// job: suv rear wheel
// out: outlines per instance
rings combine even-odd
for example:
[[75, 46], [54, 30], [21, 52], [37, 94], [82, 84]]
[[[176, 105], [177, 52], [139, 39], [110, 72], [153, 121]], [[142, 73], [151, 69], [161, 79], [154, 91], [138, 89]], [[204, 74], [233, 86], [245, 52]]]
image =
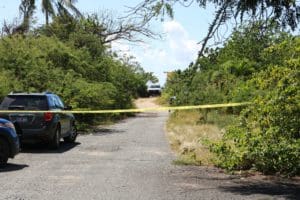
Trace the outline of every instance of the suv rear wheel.
[[71, 128], [71, 132], [68, 136], [63, 138], [65, 142], [70, 143], [74, 143], [78, 134], [77, 129], [75, 124], [73, 123]]
[[0, 166], [4, 166], [7, 163], [9, 155], [9, 146], [8, 142], [5, 139], [1, 138], [0, 139]]
[[55, 131], [54, 137], [53, 138], [51, 142], [50, 143], [50, 147], [53, 149], [59, 149], [60, 143], [60, 134], [61, 136], [60, 131], [61, 133], [60, 128], [61, 127], [57, 127]]

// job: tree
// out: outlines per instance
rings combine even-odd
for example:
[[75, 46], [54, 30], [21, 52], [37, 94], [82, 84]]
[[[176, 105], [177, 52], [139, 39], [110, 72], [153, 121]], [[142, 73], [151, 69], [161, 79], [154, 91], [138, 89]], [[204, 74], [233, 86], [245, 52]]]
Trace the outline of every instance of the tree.
[[23, 21], [20, 27], [23, 27], [23, 31], [27, 31], [28, 30], [30, 25], [30, 21], [33, 15], [35, 8], [36, 8], [34, 4], [35, 0], [23, 0], [20, 5], [19, 8], [20, 11], [23, 16]]
[[158, 37], [158, 34], [154, 33], [148, 26], [145, 22], [137, 20], [133, 18], [120, 18], [107, 11], [103, 11], [102, 14], [94, 14], [88, 15], [85, 19], [81, 19], [84, 21], [84, 25], [92, 32], [102, 38], [103, 38], [103, 44], [108, 44], [114, 41], [119, 40], [125, 40], [131, 42], [142, 42], [141, 37], [146, 37], [154, 39]]
[[[81, 14], [79, 10], [74, 6], [74, 2], [75, 4], [76, 0], [56, 0], [56, 2], [53, 1], [55, 0], [42, 0], [42, 6], [41, 4], [42, 10], [42, 11], [45, 15], [46, 26], [47, 25], [49, 24], [49, 17], [53, 17], [55, 15], [55, 11], [54, 6], [54, 4], [57, 8], [58, 13], [64, 12], [65, 13], [66, 12], [71, 15], [69, 11], [70, 10], [76, 14], [77, 16], [81, 16]], [[32, 12], [36, 7], [35, 8], [36, 1], [34, 0], [22, 0], [21, 2], [20, 9], [21, 13], [25, 13], [21, 11], [21, 6], [25, 4], [28, 6], [29, 9], [30, 7]]]
[[45, 15], [46, 24], [48, 25], [49, 23], [49, 16], [54, 15], [54, 10], [51, 0], [42, 0], [42, 11]]
[[19, 8], [20, 15], [21, 15], [23, 19], [22, 20], [21, 22], [16, 19], [14, 19], [14, 21], [10, 23], [9, 23], [6, 21], [5, 20], [2, 28], [2, 32], [1, 35], [11, 35], [16, 33], [20, 33], [22, 34], [28, 31], [30, 26], [32, 16], [33, 16], [35, 8], [35, 0], [23, 0], [20, 5]]
[[[106, 11], [103, 11], [102, 14], [91, 14], [83, 17], [79, 19], [72, 17], [64, 13], [60, 15], [53, 18], [53, 22], [45, 26], [40, 28], [40, 31], [49, 36], [54, 35], [58, 37], [63, 40], [68, 38], [76, 32], [78, 37], [80, 32], [84, 35], [90, 34], [97, 38], [98, 42], [100, 41], [101, 45], [110, 45], [111, 42], [118, 40], [125, 40], [131, 42], [142, 42], [144, 37], [153, 38], [157, 38], [160, 36], [154, 32], [149, 28], [147, 24], [139, 21], [135, 21], [132, 19], [117, 19], [113, 15]], [[87, 41], [81, 41], [79, 45], [85, 46], [92, 43]], [[97, 45], [96, 43], [91, 45]]]
[[272, 0], [211, 0], [145, 0], [131, 9], [131, 13], [141, 17], [146, 21], [150, 21], [153, 17], [162, 16], [162, 20], [166, 14], [167, 15], [173, 18], [173, 8], [175, 4], [180, 4], [183, 6], [188, 7], [194, 3], [197, 3], [201, 8], [205, 8], [210, 3], [215, 5], [217, 11], [214, 19], [210, 26], [206, 37], [201, 41], [202, 45], [199, 55], [203, 55], [208, 41], [210, 39], [214, 36], [219, 29], [219, 27], [231, 19], [242, 22], [245, 20], [273, 21], [283, 28], [290, 28], [295, 31], [300, 19], [300, 3], [294, 0], [282, 0], [278, 1]]

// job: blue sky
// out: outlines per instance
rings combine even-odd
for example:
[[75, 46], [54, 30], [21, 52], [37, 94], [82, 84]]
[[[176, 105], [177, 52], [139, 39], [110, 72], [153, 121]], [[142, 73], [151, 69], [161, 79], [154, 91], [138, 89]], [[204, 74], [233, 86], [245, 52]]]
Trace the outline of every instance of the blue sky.
[[[124, 41], [114, 42], [112, 45], [113, 49], [120, 54], [126, 54], [133, 55], [145, 70], [149, 72], [153, 72], [159, 79], [162, 84], [165, 82], [166, 76], [163, 72], [186, 68], [190, 63], [196, 59], [197, 53], [201, 46], [196, 43], [203, 39], [207, 32], [210, 21], [211, 22], [214, 15], [214, 8], [209, 6], [206, 10], [200, 8], [195, 4], [190, 7], [186, 8], [179, 6], [174, 7], [175, 15], [173, 20], [167, 19], [162, 22], [159, 20], [151, 23], [151, 28], [155, 31], [163, 34], [164, 36], [162, 40], [152, 40], [146, 39], [144, 43], [132, 44]], [[111, 10], [119, 16], [124, 16], [128, 10], [127, 6], [134, 6], [143, 0], [77, 0], [79, 1], [75, 4], [78, 9], [84, 13], [100, 13], [104, 10]], [[14, 18], [18, 18], [18, 7], [21, 0], [0, 0], [0, 24], [2, 24], [4, 20], [11, 22]], [[44, 18], [39, 7], [35, 15], [37, 24], [43, 23]]]

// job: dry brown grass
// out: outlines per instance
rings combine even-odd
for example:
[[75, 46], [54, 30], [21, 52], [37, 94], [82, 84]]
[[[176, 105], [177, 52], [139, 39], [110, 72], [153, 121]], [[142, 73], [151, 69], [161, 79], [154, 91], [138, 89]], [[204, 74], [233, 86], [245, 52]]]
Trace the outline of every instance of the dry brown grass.
[[172, 113], [167, 123], [167, 135], [169, 139], [171, 147], [177, 154], [178, 158], [174, 163], [181, 164], [191, 164], [212, 165], [211, 159], [213, 155], [210, 152], [206, 145], [204, 145], [204, 140], [216, 141], [221, 139], [222, 135], [222, 131], [217, 125], [211, 124], [207, 124], [199, 123], [200, 118], [201, 120], [201, 115], [199, 111], [181, 111]]

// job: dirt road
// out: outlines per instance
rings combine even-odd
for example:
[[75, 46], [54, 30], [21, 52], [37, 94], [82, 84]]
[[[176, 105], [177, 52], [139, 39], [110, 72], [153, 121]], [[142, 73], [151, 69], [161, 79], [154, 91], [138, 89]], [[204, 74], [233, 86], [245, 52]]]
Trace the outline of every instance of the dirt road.
[[151, 97], [149, 98], [140, 98], [135, 101], [135, 104], [137, 108], [157, 108], [161, 106], [156, 103], [157, 99], [156, 97]]
[[165, 199], [189, 199], [297, 199], [300, 195], [300, 187], [298, 183], [250, 178], [227, 175], [214, 168], [182, 166], [176, 166], [171, 163], [174, 157], [165, 138], [164, 125], [168, 115], [167, 111], [162, 113], [154, 113], [140, 114], [133, 118], [130, 118], [112, 126], [100, 129], [95, 133], [78, 137], [78, 143], [74, 145], [62, 144], [60, 151], [50, 151], [39, 145], [26, 147], [15, 159], [11, 160], [8, 167], [0, 170], [0, 199], [24, 200], [57, 199], [67, 200], [112, 199]]

